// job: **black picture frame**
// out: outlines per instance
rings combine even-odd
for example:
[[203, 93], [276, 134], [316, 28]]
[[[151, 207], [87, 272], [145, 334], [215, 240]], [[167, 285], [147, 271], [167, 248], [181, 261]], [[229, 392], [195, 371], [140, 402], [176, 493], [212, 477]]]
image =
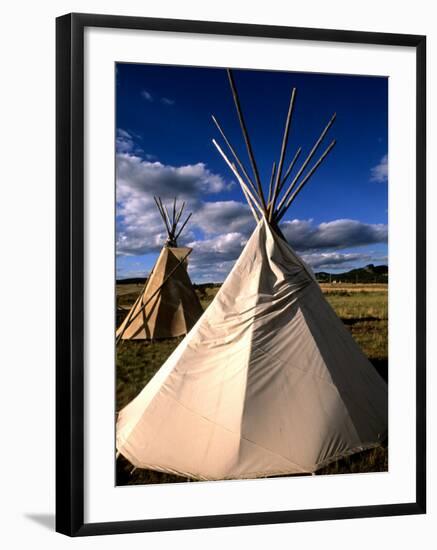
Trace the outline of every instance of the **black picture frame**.
[[[57, 212], [56, 263], [57, 274], [56, 309], [56, 530], [70, 536], [78, 536], [249, 525], [417, 514], [426, 513], [426, 374], [425, 370], [426, 298], [425, 188], [426, 178], [426, 36], [243, 24], [88, 14], [67, 14], [56, 19], [56, 122], [57, 144], [56, 148]], [[332, 42], [401, 46], [415, 49], [417, 65], [416, 84], [416, 160], [417, 233], [416, 296], [417, 300], [416, 396], [416, 500], [405, 503], [334, 508], [155, 519], [99, 523], [84, 523], [84, 238], [84, 33], [85, 27], [98, 27], [236, 36], [291, 39]]]

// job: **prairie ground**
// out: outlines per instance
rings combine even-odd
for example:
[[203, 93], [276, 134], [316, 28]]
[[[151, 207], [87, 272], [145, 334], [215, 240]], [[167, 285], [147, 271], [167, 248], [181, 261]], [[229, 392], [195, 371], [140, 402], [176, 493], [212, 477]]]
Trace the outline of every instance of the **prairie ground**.
[[[387, 381], [388, 351], [388, 286], [381, 284], [322, 284], [321, 286], [326, 298], [350, 331], [353, 337], [383, 378]], [[117, 346], [116, 401], [116, 411], [120, 410], [138, 394], [177, 346], [182, 339], [175, 339], [151, 342], [139, 341], [124, 341]], [[388, 448], [381, 447], [352, 456], [334, 463], [319, 471], [318, 474], [330, 474], [384, 471], [388, 470]], [[177, 482], [186, 482], [185, 478], [153, 471], [137, 469], [133, 471], [133, 467], [122, 456], [117, 459], [117, 485]], [[142, 284], [117, 284], [117, 325], [121, 322], [141, 290]], [[210, 304], [218, 289], [216, 286], [204, 287], [197, 289], [204, 310]]]

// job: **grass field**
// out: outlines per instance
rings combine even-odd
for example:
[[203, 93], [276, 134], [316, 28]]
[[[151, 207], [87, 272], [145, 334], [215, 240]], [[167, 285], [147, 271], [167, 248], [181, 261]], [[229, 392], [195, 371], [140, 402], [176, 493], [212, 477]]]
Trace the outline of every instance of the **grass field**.
[[[347, 284], [321, 284], [322, 289], [327, 299], [349, 330], [356, 341], [383, 378], [387, 381], [388, 349], [388, 286], [380, 284]], [[138, 394], [183, 338], [181, 338], [154, 342], [136, 341], [126, 341], [118, 345], [117, 354], [116, 404], [117, 412]], [[388, 466], [388, 449], [384, 447], [361, 453], [334, 463], [319, 471], [318, 474], [329, 474], [386, 471]], [[117, 485], [177, 482], [184, 482], [188, 480], [177, 476], [139, 469], [132, 471], [133, 467], [122, 456], [117, 461]], [[142, 287], [140, 284], [117, 285], [117, 325], [123, 319]], [[213, 287], [204, 288], [197, 290], [204, 309], [210, 304], [218, 289]]]

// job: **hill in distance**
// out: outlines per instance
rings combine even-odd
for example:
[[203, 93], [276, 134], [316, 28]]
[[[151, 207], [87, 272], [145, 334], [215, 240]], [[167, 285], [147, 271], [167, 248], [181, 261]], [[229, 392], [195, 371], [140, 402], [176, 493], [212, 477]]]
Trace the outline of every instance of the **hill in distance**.
[[[388, 283], [388, 266], [384, 265], [377, 266], [370, 264], [362, 268], [353, 269], [347, 272], [341, 273], [318, 272], [315, 274], [318, 281], [323, 283], [338, 282], [364, 284], [378, 283], [383, 284]], [[117, 280], [117, 284], [144, 284], [147, 278], [129, 278], [125, 279]], [[222, 283], [212, 283], [194, 284], [193, 286], [200, 289], [205, 288], [220, 287]]]
[[325, 282], [327, 283], [337, 281], [335, 282], [354, 283], [362, 284], [379, 283], [388, 283], [388, 266], [384, 265], [377, 266], [370, 264], [362, 268], [358, 268], [342, 273], [337, 273], [319, 272], [315, 274], [318, 282]]

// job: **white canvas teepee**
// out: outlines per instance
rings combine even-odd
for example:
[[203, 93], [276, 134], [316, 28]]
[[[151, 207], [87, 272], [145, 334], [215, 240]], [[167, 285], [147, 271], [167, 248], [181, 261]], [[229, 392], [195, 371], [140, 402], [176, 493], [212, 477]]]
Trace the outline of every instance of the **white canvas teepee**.
[[[325, 299], [311, 271], [284, 240], [276, 224], [282, 208], [269, 210], [281, 188], [281, 171], [285, 149], [284, 144], [275, 181], [272, 175], [268, 201], [252, 184], [246, 174], [246, 182], [232, 163], [225, 158], [235, 172], [258, 221], [256, 228], [232, 270], [211, 304], [195, 326], [138, 396], [119, 413], [117, 425], [117, 450], [135, 466], [207, 480], [260, 477], [314, 472], [331, 461], [380, 444], [387, 435], [387, 386], [357, 345]], [[251, 150], [237, 97], [236, 104], [250, 156]], [[286, 144], [294, 97], [294, 90], [283, 139]], [[235, 85], [230, 74], [231, 86], [236, 97]]]
[[117, 341], [123, 340], [160, 339], [181, 336], [187, 334], [194, 325], [203, 312], [200, 302], [193, 287], [187, 271], [187, 259], [192, 249], [185, 247], [177, 247], [177, 240], [189, 219], [191, 214], [187, 218], [179, 230], [178, 225], [185, 204], [176, 212], [176, 199], [173, 204], [173, 214], [171, 218], [162, 202], [159, 198], [155, 200], [166, 227], [168, 235], [166, 244], [163, 248], [153, 269], [143, 289], [116, 333]]

